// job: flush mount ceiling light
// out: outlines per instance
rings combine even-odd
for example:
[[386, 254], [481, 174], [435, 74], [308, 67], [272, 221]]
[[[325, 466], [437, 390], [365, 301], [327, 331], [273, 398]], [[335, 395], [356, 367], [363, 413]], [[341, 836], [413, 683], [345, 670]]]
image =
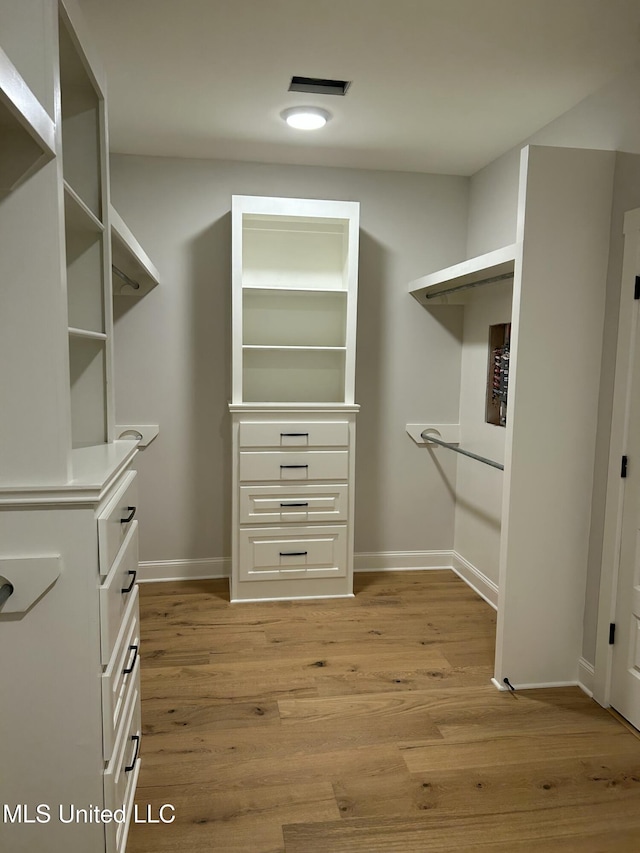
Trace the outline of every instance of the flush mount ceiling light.
[[281, 115], [288, 125], [294, 128], [304, 130], [314, 130], [322, 127], [331, 119], [331, 114], [326, 110], [314, 107], [292, 107], [282, 112]]

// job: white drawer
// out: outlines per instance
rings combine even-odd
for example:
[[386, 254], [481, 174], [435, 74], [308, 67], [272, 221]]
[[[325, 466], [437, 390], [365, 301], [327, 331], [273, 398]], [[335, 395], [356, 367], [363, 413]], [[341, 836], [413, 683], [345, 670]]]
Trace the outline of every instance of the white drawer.
[[335, 485], [314, 485], [295, 486], [244, 486], [240, 488], [240, 524], [308, 522], [330, 522], [347, 521], [347, 502], [348, 488], [347, 484]]
[[108, 574], [129, 529], [138, 503], [136, 472], [130, 471], [113, 497], [98, 516], [98, 533], [100, 574], [104, 576]]
[[240, 580], [271, 580], [281, 578], [345, 576], [347, 563], [347, 525], [316, 527], [241, 529], [239, 550]]
[[290, 422], [262, 422], [248, 421], [239, 423], [239, 447], [329, 447], [340, 446], [347, 447], [349, 443], [349, 423], [345, 421], [304, 422], [300, 421]]
[[346, 480], [348, 476], [348, 451], [266, 451], [262, 452], [248, 451], [240, 451], [239, 476], [241, 481], [331, 480]]
[[[104, 772], [104, 796], [105, 808], [114, 811], [122, 808], [131, 801], [137, 780], [140, 765], [139, 754], [141, 731], [140, 699], [137, 679], [136, 686], [129, 696], [113, 753]], [[117, 851], [124, 850], [122, 841], [128, 829], [127, 824], [109, 824], [113, 840], [107, 849]]]
[[101, 642], [101, 661], [104, 666], [108, 665], [116, 643], [125, 611], [131, 594], [135, 587], [135, 582], [138, 565], [138, 522], [134, 521], [130, 526], [125, 540], [105, 581], [99, 590]]
[[139, 668], [139, 659], [138, 655], [140, 638], [139, 624], [138, 588], [136, 584], [129, 598], [112, 656], [102, 678], [103, 736], [103, 752], [105, 761], [110, 760], [115, 744], [116, 736], [129, 696], [137, 680]]

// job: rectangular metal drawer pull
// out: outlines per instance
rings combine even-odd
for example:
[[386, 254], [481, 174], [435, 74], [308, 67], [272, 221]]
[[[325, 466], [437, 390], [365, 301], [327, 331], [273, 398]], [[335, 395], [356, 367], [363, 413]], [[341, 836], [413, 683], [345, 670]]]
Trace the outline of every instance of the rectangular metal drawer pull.
[[303, 502], [299, 503], [280, 503], [280, 507], [307, 507], [309, 506], [308, 502]]
[[298, 552], [280, 552], [280, 556], [283, 557], [306, 556], [308, 553], [308, 551], [300, 551]]
[[285, 465], [281, 464], [280, 467], [282, 469], [290, 469], [307, 468], [310, 466], [307, 464], [293, 464]]
[[282, 433], [281, 431], [280, 436], [283, 437], [308, 437], [310, 433], [306, 432], [292, 432]]

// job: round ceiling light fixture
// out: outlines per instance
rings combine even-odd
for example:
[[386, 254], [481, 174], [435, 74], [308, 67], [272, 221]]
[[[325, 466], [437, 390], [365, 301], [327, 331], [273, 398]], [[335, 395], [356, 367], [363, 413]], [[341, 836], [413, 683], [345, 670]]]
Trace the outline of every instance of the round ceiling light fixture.
[[294, 107], [287, 109], [281, 113], [282, 117], [290, 127], [302, 130], [314, 130], [322, 128], [331, 119], [331, 114], [326, 110], [320, 108], [319, 107]]

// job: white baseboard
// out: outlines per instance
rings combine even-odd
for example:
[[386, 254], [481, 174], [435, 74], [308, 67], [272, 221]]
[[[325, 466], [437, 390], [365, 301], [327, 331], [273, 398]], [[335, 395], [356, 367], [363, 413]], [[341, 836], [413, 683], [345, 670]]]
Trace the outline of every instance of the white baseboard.
[[581, 657], [578, 663], [578, 686], [591, 698], [593, 698], [594, 676], [594, 666], [585, 659]]
[[354, 571], [358, 572], [371, 571], [435, 570], [452, 568], [452, 551], [390, 551], [388, 552], [363, 552], [354, 554]]
[[451, 557], [452, 561], [452, 569], [458, 576], [490, 605], [497, 610], [498, 602], [498, 586], [478, 569], [453, 550]]
[[144, 561], [139, 563], [138, 582], [173, 581], [226, 578], [230, 577], [230, 559], [213, 559], [176, 560], [168, 561]]

